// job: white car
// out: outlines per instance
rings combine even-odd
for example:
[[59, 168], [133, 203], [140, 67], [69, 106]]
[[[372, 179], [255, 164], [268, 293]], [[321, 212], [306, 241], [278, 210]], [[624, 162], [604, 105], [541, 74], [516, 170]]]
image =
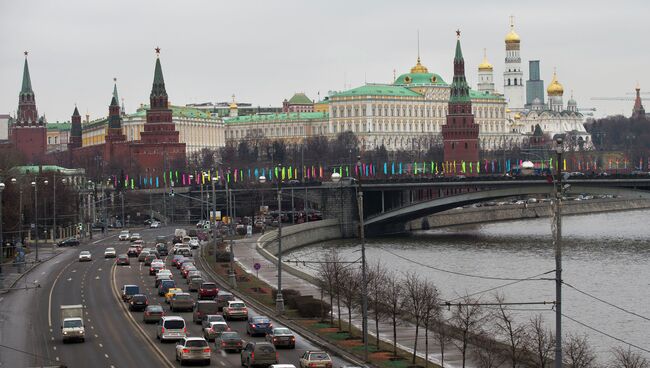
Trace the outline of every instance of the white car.
[[161, 224], [157, 221], [153, 221], [150, 225], [150, 228], [159, 228]]
[[191, 237], [189, 243], [188, 243], [190, 248], [193, 249], [198, 249], [199, 247], [199, 241], [197, 237]]
[[79, 262], [88, 261], [92, 261], [92, 256], [90, 252], [88, 251], [81, 251], [78, 258]]
[[204, 338], [196, 337], [184, 337], [176, 346], [176, 352], [175, 356], [177, 361], [179, 361], [181, 366], [188, 361], [198, 361], [209, 364], [211, 359], [211, 350], [207, 342]]
[[121, 231], [118, 237], [119, 241], [128, 241], [130, 237], [130, 232], [127, 230], [123, 230], [125, 231]]
[[104, 258], [115, 258], [116, 256], [116, 252], [115, 248], [109, 247], [110, 248], [106, 248], [104, 252]]
[[135, 233], [131, 234], [129, 238], [131, 242], [133, 242], [137, 240], [141, 240], [142, 239], [140, 234], [138, 233]]

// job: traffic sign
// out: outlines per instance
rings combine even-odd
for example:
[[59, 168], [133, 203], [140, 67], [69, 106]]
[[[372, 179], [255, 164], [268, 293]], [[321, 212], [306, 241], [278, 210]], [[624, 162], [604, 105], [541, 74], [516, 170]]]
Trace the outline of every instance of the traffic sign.
[[259, 263], [255, 263], [253, 267], [254, 267], [255, 270], [257, 270], [261, 269], [261, 264]]

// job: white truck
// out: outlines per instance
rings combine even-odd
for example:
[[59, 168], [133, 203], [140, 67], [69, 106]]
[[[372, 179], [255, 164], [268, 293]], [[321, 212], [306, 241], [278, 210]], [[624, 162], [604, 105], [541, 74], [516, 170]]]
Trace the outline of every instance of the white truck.
[[61, 305], [60, 309], [61, 311], [61, 329], [62, 339], [64, 343], [71, 340], [79, 340], [84, 343], [85, 337], [85, 331], [83, 319], [83, 314], [84, 310], [83, 305]]

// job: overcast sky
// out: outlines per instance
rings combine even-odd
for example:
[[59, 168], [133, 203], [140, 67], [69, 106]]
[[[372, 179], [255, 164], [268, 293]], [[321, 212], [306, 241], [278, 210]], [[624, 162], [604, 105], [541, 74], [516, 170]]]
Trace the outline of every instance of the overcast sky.
[[613, 102], [591, 101], [594, 96], [622, 96], [633, 91], [637, 82], [650, 92], [649, 2], [645, 1], [407, 1], [361, 1], [343, 0], [313, 1], [176, 1], [0, 0], [0, 113], [15, 113], [21, 83], [24, 51], [28, 49], [30, 70], [39, 114], [45, 114], [50, 122], [68, 120], [76, 102], [82, 114], [89, 113], [92, 119], [107, 115], [114, 77], [118, 77], [118, 89], [129, 113], [148, 100], [152, 82], [156, 45], [161, 47], [161, 60], [170, 101], [174, 104], [229, 100], [234, 93], [237, 100], [264, 106], [278, 106], [295, 92], [303, 91], [313, 100], [329, 91], [359, 86], [366, 82], [391, 83], [394, 68], [399, 76], [414, 65], [417, 54], [417, 30], [420, 34], [420, 52], [423, 64], [450, 83], [456, 31], [460, 27], [468, 79], [474, 88], [477, 78], [476, 67], [481, 62], [483, 49], [487, 47], [489, 60], [493, 63], [497, 90], [503, 91], [504, 37], [508, 31], [510, 14], [515, 16], [516, 30], [521, 38], [524, 79], [528, 79], [527, 60], [540, 59], [545, 88], [551, 80], [553, 68], [557, 67], [559, 81], [565, 86], [565, 104], [572, 89], [580, 107], [596, 107], [598, 116], [631, 112], [633, 101]]

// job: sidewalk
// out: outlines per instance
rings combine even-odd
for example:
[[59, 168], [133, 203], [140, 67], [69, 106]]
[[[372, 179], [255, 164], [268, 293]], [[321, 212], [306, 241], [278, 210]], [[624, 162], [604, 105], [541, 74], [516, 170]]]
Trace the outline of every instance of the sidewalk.
[[20, 264], [14, 264], [13, 260], [6, 260], [2, 265], [2, 273], [0, 273], [0, 294], [8, 292], [13, 288], [17, 288], [26, 287], [26, 285], [19, 285], [18, 281], [33, 268], [40, 263], [46, 262], [47, 261], [63, 252], [63, 249], [59, 248], [53, 248], [51, 244], [46, 245], [48, 246], [39, 246], [39, 262], [35, 263], [35, 251], [32, 249], [29, 253], [25, 254], [25, 262]]
[[[253, 266], [256, 262], [261, 265], [258, 278], [277, 289], [277, 266], [257, 252], [257, 237], [235, 241], [234, 250], [236, 260], [248, 273], [255, 275]], [[285, 271], [282, 275], [282, 288], [298, 290], [303, 295], [312, 295], [315, 299], [320, 299], [320, 290], [314, 285]], [[411, 323], [403, 321], [398, 325], [397, 334], [397, 345], [404, 350], [412, 353], [412, 349], [415, 338], [415, 326]], [[451, 342], [445, 346], [445, 367], [462, 367], [462, 358], [460, 352]], [[434, 338], [434, 334], [429, 332], [429, 361], [440, 365], [440, 354], [438, 342]], [[380, 339], [392, 345], [392, 327], [391, 323], [379, 322]], [[420, 328], [418, 339], [418, 356], [424, 358], [424, 351], [425, 341], [423, 328]], [[360, 313], [352, 312], [352, 324], [361, 329], [362, 322]], [[369, 334], [375, 336], [374, 319], [368, 318]], [[468, 353], [466, 367], [479, 366]], [[342, 305], [342, 313], [347, 320], [347, 310]]]

